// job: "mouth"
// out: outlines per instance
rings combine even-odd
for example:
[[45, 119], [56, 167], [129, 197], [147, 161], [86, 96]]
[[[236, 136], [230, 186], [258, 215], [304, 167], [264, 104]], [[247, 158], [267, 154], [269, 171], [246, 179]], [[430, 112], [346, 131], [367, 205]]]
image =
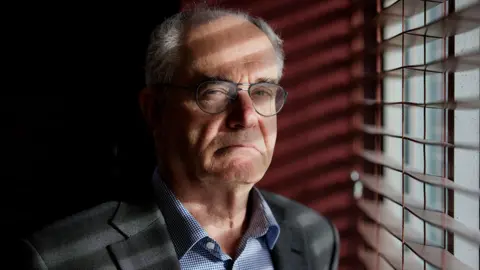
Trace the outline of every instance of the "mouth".
[[230, 146], [223, 147], [217, 150], [218, 151], [222, 153], [228, 151], [228, 150], [239, 149], [250, 149], [260, 153], [262, 152], [254, 145], [252, 144], [234, 144], [232, 145], [228, 145]]

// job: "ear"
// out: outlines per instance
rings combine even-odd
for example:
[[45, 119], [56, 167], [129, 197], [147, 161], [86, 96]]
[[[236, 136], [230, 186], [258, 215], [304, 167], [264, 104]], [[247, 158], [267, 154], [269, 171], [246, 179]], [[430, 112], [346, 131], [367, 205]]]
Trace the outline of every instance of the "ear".
[[147, 87], [142, 90], [141, 91], [139, 95], [139, 104], [144, 118], [147, 123], [148, 126], [152, 129], [154, 129], [159, 117], [158, 110], [158, 98], [154, 90], [148, 87]]

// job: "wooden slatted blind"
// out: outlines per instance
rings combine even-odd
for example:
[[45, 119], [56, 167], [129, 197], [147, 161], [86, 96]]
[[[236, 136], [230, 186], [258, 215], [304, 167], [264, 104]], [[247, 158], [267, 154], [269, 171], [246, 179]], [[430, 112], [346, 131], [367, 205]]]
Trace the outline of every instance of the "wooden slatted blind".
[[[459, 269], [478, 269], [478, 264], [474, 268], [455, 256], [454, 238], [459, 237], [479, 247], [480, 243], [480, 232], [478, 227], [473, 227], [454, 217], [455, 196], [466, 196], [478, 200], [480, 196], [480, 187], [463, 184], [455, 179], [455, 148], [478, 153], [480, 149], [478, 140], [465, 142], [455, 140], [454, 126], [460, 114], [454, 114], [459, 111], [480, 111], [480, 101], [478, 96], [455, 98], [455, 73], [478, 70], [480, 66], [480, 51], [477, 47], [467, 52], [455, 53], [455, 36], [480, 28], [480, 2], [473, 2], [455, 11], [455, 1], [437, 0], [396, 0], [386, 5], [381, 1], [377, 1], [377, 15], [373, 20], [377, 28], [377, 43], [372, 52], [368, 47], [364, 53], [375, 53], [378, 60], [376, 73], [362, 73], [362, 80], [367, 80], [377, 88], [374, 97], [358, 99], [359, 106], [374, 112], [374, 121], [361, 123], [357, 126], [365, 136], [370, 136], [375, 141], [370, 148], [359, 144], [355, 145], [355, 152], [373, 169], [356, 171], [352, 175], [352, 179], [362, 186], [364, 191], [357, 199], [357, 204], [364, 216], [358, 221], [358, 231], [366, 243], [358, 250], [358, 255], [367, 269]], [[412, 133], [407, 123], [408, 113], [413, 107], [423, 111], [423, 119], [417, 119], [424, 136]], [[429, 147], [441, 148], [442, 163], [438, 175], [427, 171], [427, 165], [434, 156], [427, 154]], [[406, 89], [410, 80], [415, 78], [424, 84], [415, 91], [422, 91], [424, 101], [413, 101], [407, 98], [408, 94]], [[437, 140], [428, 135], [430, 129], [427, 110], [438, 110], [442, 116], [434, 128], [442, 135]], [[408, 143], [419, 145], [423, 151], [417, 153], [424, 167], [411, 166], [408, 156]], [[399, 127], [391, 131], [386, 124], [385, 109], [397, 107], [401, 114], [401, 121], [387, 124]], [[399, 51], [401, 64], [392, 68], [383, 66], [382, 61], [386, 53], [395, 50]], [[442, 196], [437, 196], [439, 208], [429, 206], [426, 195], [429, 185], [442, 190]], [[442, 231], [442, 244], [433, 244], [427, 238], [427, 226], [432, 226]], [[423, 184], [423, 199], [408, 193], [408, 178]], [[408, 61], [408, 50], [414, 47], [422, 47], [423, 55], [413, 64]], [[391, 24], [401, 24], [401, 32], [390, 37], [384, 37], [381, 31]], [[401, 150], [389, 153], [385, 138], [401, 139]], [[428, 59], [431, 41], [441, 45], [441, 58]], [[401, 175], [399, 185], [392, 186], [384, 170], [389, 170]], [[429, 76], [441, 77], [442, 85], [427, 87]], [[423, 17], [423, 25], [411, 27], [407, 25], [412, 17]], [[401, 100], [385, 99], [385, 93], [394, 91], [401, 92]], [[423, 228], [407, 221], [408, 214], [423, 222]], [[428, 20], [431, 9], [441, 10], [441, 16], [435, 19]], [[385, 86], [385, 80], [400, 80], [399, 88]], [[402, 215], [396, 215], [391, 203], [401, 206]], [[429, 91], [435, 91], [439, 99], [429, 99]]]

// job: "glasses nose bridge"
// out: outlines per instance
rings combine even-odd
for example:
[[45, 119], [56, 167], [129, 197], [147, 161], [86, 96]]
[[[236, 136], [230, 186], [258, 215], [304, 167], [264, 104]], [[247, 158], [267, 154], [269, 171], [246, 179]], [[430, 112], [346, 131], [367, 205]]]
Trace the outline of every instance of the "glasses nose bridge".
[[237, 91], [248, 91], [251, 86], [251, 84], [247, 83], [240, 83], [236, 84], [236, 87]]
[[247, 92], [247, 94], [251, 102], [253, 103], [253, 99], [251, 99], [250, 93], [250, 89], [252, 85], [253, 84], [245, 83], [237, 83], [236, 85], [235, 83], [236, 93], [234, 100], [238, 100], [239, 99], [239, 95], [241, 91], [243, 91]]
[[234, 100], [238, 102], [240, 97], [239, 93], [242, 91], [248, 92], [247, 93], [247, 97], [245, 98], [249, 99], [249, 101], [248, 103], [256, 110], [254, 105], [253, 104], [254, 102], [250, 95], [250, 93], [249, 91], [252, 84], [246, 83], [237, 83], [236, 85], [235, 83], [236, 90], [236, 94]]

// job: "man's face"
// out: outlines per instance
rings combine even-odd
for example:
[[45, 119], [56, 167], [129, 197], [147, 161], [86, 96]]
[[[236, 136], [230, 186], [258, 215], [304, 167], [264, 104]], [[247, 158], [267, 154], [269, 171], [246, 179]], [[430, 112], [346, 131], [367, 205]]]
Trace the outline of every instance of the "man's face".
[[[228, 106], [224, 112], [217, 114], [209, 114], [201, 110], [196, 103], [194, 86], [190, 91], [174, 88], [167, 89], [166, 107], [162, 110], [158, 133], [162, 134], [155, 138], [160, 147], [162, 162], [174, 170], [183, 170], [188, 176], [219, 184], [225, 183], [232, 184], [244, 183], [253, 184], [261, 179], [270, 165], [275, 145], [277, 130], [276, 116], [266, 117], [258, 115], [246, 90], [239, 92], [238, 98]], [[236, 83], [252, 84], [266, 79], [278, 81], [279, 77], [275, 52], [267, 36], [252, 23], [233, 17], [223, 17], [207, 24], [191, 26], [186, 36], [185, 57], [182, 67], [173, 81], [173, 85], [193, 86], [208, 78], [220, 78]]]

